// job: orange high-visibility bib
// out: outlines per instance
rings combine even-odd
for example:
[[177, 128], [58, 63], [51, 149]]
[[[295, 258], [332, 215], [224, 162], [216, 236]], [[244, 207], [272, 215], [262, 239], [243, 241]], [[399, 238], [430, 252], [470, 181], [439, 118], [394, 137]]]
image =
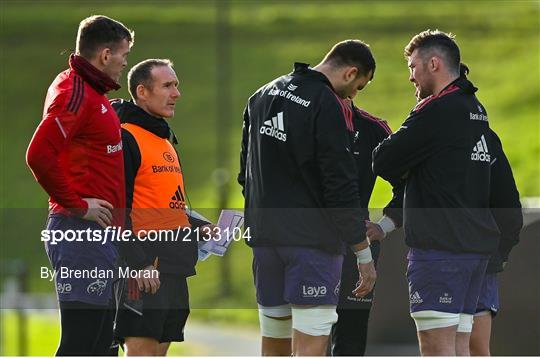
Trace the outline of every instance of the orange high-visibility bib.
[[175, 229], [179, 227], [191, 227], [185, 212], [185, 195], [182, 169], [176, 151], [170, 142], [136, 125], [129, 123], [123, 123], [122, 127], [131, 133], [137, 142], [141, 156], [141, 164], [135, 177], [133, 199], [131, 215], [133, 232], [137, 233], [141, 230], [164, 230]]

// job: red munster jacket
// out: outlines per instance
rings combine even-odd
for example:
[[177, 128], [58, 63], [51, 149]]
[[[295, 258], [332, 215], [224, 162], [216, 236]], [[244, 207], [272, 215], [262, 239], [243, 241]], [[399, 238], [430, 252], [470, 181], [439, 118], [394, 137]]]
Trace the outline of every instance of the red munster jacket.
[[[44, 107], [43, 117], [29, 145], [27, 153], [27, 163], [39, 183], [50, 196], [49, 203], [49, 212], [82, 216], [86, 213], [87, 203], [81, 199], [89, 197], [102, 199], [111, 203], [115, 209], [125, 209], [125, 189], [120, 121], [110, 105], [105, 93], [112, 89], [118, 89], [119, 85], [80, 56], [72, 55], [69, 62], [71, 67], [59, 74], [48, 89]], [[117, 226], [123, 225], [123, 210], [115, 210], [112, 225]]]

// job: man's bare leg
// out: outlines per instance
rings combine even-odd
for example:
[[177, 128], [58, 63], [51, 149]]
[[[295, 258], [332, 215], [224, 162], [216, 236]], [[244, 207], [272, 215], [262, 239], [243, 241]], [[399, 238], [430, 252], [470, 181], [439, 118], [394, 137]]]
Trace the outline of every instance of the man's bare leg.
[[259, 311], [259, 318], [261, 326], [261, 333], [262, 337], [261, 344], [261, 356], [291, 356], [291, 343], [292, 317], [291, 315], [280, 317], [274, 317], [266, 315], [261, 311]]
[[261, 353], [262, 356], [291, 356], [292, 352], [291, 347], [291, 342], [292, 342], [291, 338], [271, 338], [262, 336]]
[[471, 334], [470, 332], [457, 332], [456, 335], [456, 355], [459, 356], [470, 356], [469, 346]]
[[418, 331], [418, 336], [420, 351], [422, 356], [456, 356], [456, 337], [457, 325], [454, 326]]
[[125, 337], [125, 348], [126, 346], [125, 355], [128, 356], [157, 356], [159, 343], [156, 339], [148, 337]]
[[293, 356], [325, 356], [329, 339], [329, 335], [323, 336], [313, 336], [300, 332], [293, 328], [292, 349]]
[[474, 317], [474, 320], [472, 333], [470, 339], [470, 354], [473, 356], [490, 356], [490, 340], [492, 324], [492, 317], [491, 313], [487, 313], [489, 314]]
[[157, 356], [166, 356], [171, 342], [164, 342], [159, 344], [157, 348]]

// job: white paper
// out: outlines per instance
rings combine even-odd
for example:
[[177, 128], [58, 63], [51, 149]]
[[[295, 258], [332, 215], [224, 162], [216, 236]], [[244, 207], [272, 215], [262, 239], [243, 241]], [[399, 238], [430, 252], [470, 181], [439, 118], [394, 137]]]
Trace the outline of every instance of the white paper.
[[238, 236], [239, 230], [243, 224], [244, 219], [244, 215], [242, 212], [234, 210], [222, 210], [217, 225], [220, 235], [207, 241], [199, 242], [198, 251], [199, 260], [204, 261], [211, 255], [223, 256], [227, 250], [231, 242], [239, 238], [235, 237], [235, 231]]

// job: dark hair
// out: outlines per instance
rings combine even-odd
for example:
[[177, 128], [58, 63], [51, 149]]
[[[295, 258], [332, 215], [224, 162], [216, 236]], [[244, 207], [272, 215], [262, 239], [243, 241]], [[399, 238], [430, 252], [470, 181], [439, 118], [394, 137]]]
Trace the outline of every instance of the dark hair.
[[460, 72], [459, 68], [461, 59], [460, 56], [460, 50], [454, 39], [454, 35], [450, 33], [445, 33], [438, 30], [426, 30], [414, 36], [405, 48], [404, 51], [405, 58], [410, 57], [415, 50], [423, 51], [421, 55], [426, 61], [428, 56], [435, 52], [441, 57], [448, 67], [449, 70], [457, 74]]
[[468, 75], [470, 71], [467, 65], [463, 63], [460, 63], [460, 77], [466, 79], [467, 79], [467, 75]]
[[96, 55], [97, 51], [103, 48], [109, 48], [114, 51], [120, 42], [125, 39], [132, 45], [134, 41], [134, 32], [126, 27], [121, 23], [108, 17], [101, 15], [95, 15], [84, 19], [80, 22], [77, 35], [76, 44], [76, 52], [86, 59], [91, 59]]
[[369, 45], [359, 40], [346, 40], [336, 44], [327, 54], [323, 60], [323, 63], [327, 63], [335, 67], [353, 66], [358, 68], [358, 75], [367, 75], [371, 70], [374, 75], [376, 65], [375, 60], [371, 52]]
[[136, 90], [138, 86], [142, 84], [145, 88], [152, 88], [153, 80], [151, 72], [154, 67], [164, 66], [168, 66], [173, 67], [173, 62], [168, 59], [147, 59], [133, 66], [130, 70], [127, 76], [128, 86], [129, 92], [134, 100], [138, 99], [137, 96]]

